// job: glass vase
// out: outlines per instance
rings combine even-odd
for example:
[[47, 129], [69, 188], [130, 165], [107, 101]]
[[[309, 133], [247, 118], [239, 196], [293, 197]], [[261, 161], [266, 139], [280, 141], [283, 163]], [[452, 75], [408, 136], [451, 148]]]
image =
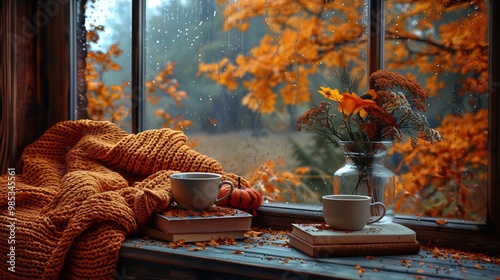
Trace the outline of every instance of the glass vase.
[[[387, 210], [385, 215], [381, 222], [391, 222], [395, 216], [394, 210], [395, 198], [395, 174], [389, 169], [384, 166], [384, 162], [387, 152], [392, 148], [392, 142], [388, 141], [371, 142], [361, 141], [340, 141], [339, 144], [345, 156], [345, 165], [339, 169], [334, 174], [334, 194], [353, 194], [366, 195], [372, 197], [372, 202], [381, 202], [385, 204]], [[375, 217], [378, 213], [372, 213]]]

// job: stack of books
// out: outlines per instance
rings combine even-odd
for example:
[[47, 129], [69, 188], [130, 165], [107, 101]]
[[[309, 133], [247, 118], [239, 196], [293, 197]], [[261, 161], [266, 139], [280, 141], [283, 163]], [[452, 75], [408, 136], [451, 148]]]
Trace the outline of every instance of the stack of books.
[[228, 207], [217, 206], [205, 211], [188, 210], [174, 207], [163, 213], [154, 213], [151, 221], [147, 228], [144, 230], [143, 234], [152, 238], [165, 241], [175, 241], [191, 242], [216, 240], [220, 238], [225, 239], [243, 239], [245, 232], [251, 229], [252, 215], [240, 210]]
[[412, 230], [399, 224], [393, 223], [377, 223], [365, 226], [364, 230], [356, 231], [343, 231], [335, 230], [324, 224], [294, 224], [291, 232], [289, 235], [289, 244], [297, 249], [310, 256], [315, 258], [328, 257], [390, 255], [395, 255], [418, 254], [420, 250], [420, 245], [416, 239], [416, 233]]

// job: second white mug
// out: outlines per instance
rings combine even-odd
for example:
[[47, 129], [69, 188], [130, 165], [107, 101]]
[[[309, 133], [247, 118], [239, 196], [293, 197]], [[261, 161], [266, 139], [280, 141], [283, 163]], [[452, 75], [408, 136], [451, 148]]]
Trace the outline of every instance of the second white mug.
[[[322, 197], [323, 209], [323, 213], [325, 221], [331, 228], [339, 230], [353, 231], [362, 230], [367, 225], [378, 221], [384, 217], [386, 210], [385, 205], [380, 202], [371, 203], [371, 197], [360, 195], [326, 195]], [[376, 207], [374, 212], [378, 212], [381, 214], [376, 216], [371, 216], [371, 210]]]

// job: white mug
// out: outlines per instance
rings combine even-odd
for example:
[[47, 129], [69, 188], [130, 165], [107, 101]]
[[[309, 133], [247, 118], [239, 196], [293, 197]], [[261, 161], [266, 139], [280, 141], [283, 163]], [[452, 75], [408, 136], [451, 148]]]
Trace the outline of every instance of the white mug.
[[[386, 209], [384, 204], [380, 202], [371, 203], [371, 197], [362, 195], [326, 195], [322, 197], [323, 209], [323, 213], [325, 221], [331, 228], [339, 230], [353, 231], [362, 230], [367, 225], [378, 221], [383, 218], [386, 212]], [[372, 210], [380, 210], [375, 212], [379, 212], [382, 214], [375, 216], [371, 216]]]
[[[203, 172], [186, 172], [184, 173], [175, 173], [170, 176], [171, 189], [174, 201], [182, 208], [189, 209], [203, 210], [207, 209], [229, 197], [234, 189], [234, 184], [230, 181], [222, 181], [222, 176], [219, 174]], [[217, 199], [221, 187], [226, 184], [231, 185], [231, 190], [224, 196], [218, 199]]]

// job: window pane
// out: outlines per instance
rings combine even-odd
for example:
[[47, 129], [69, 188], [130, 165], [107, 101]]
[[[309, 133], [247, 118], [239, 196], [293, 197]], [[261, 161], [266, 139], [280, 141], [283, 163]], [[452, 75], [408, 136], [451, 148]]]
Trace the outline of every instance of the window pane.
[[[226, 171], [240, 174], [265, 191], [270, 201], [321, 204], [321, 195], [333, 192], [333, 173], [344, 164], [343, 152], [318, 136], [296, 131], [296, 120], [312, 105], [317, 105], [325, 99], [317, 92], [320, 87], [344, 89], [348, 86], [338, 77], [344, 68], [352, 75], [360, 77], [359, 95], [368, 89], [366, 76], [367, 66], [367, 1], [358, 0], [317, 2], [180, 0], [164, 1], [148, 0], [146, 14], [146, 103], [145, 129], [166, 127], [184, 130], [193, 148], [218, 160]], [[484, 223], [486, 218], [488, 70], [488, 1], [409, 1], [385, 1], [385, 32], [384, 54], [385, 68], [416, 79], [430, 92], [425, 114], [431, 126], [441, 133], [444, 141], [431, 145], [422, 141], [414, 151], [406, 144], [396, 144], [386, 163], [398, 175], [396, 212], [404, 214], [464, 220]], [[96, 44], [88, 37], [89, 49], [88, 64], [102, 71], [87, 71], [89, 113], [92, 118], [111, 120], [130, 130], [130, 48], [131, 2], [125, 0], [107, 1], [101, 6], [89, 0], [86, 12], [87, 30], [92, 31], [91, 23], [105, 26]], [[94, 61], [100, 54], [108, 54], [108, 60]]]
[[398, 209], [400, 213], [473, 221], [486, 223], [487, 180], [488, 114], [488, 1], [402, 1], [386, 1], [386, 12], [385, 68], [416, 78], [430, 93], [429, 104], [426, 114], [428, 120], [441, 134], [443, 141], [434, 145], [422, 145], [414, 151], [399, 144], [394, 151], [399, 153], [397, 164], [404, 163], [398, 168], [399, 180], [397, 191], [400, 204]]
[[318, 137], [296, 131], [296, 119], [312, 104], [318, 104], [323, 97], [316, 92], [320, 86], [341, 87], [340, 83], [334, 71], [346, 66], [355, 73], [366, 72], [366, 9], [364, 1], [333, 1], [326, 4], [321, 1], [237, 1], [190, 0], [186, 1], [148, 1], [146, 45], [147, 75], [147, 128], [169, 127], [184, 130], [195, 149], [218, 160], [225, 170], [239, 174], [266, 190], [270, 200], [286, 202], [321, 204], [321, 195], [332, 192], [332, 176], [335, 168], [344, 161], [337, 150]]
[[[96, 120], [105, 120], [114, 122], [127, 131], [131, 131], [131, 38], [131, 0], [126, 0], [87, 0], [84, 12], [84, 26], [79, 27], [79, 49], [78, 54], [79, 58], [78, 67], [79, 79], [84, 72], [86, 83], [78, 82], [78, 92], [86, 92], [87, 108], [78, 108], [79, 111], [86, 111], [87, 117], [84, 113], [78, 115]], [[84, 60], [80, 57], [87, 58]]]

